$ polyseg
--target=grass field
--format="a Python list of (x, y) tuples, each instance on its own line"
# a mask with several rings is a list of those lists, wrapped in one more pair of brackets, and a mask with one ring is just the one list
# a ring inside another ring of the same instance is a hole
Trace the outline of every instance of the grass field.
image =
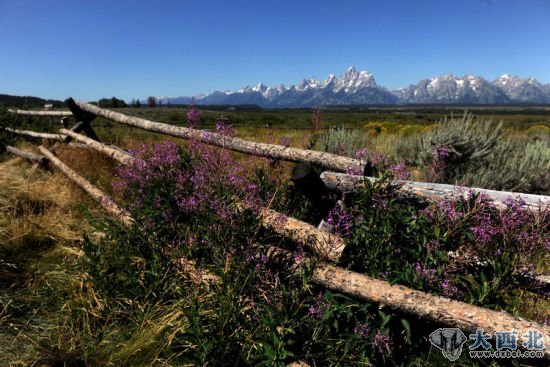
[[(262, 256), (250, 249), (256, 244), (281, 246), (302, 257), (303, 250), (260, 226), (254, 213), (236, 214), (234, 198), (250, 194), (261, 204), (316, 225), (320, 217), (332, 220), (350, 252), (337, 264), (374, 277), (465, 302), (547, 323), (550, 319), (549, 298), (524, 285), (520, 287), (512, 273), (525, 266), (549, 274), (550, 207), (533, 216), (514, 204), (506, 211), (498, 212), (480, 198), (467, 202), (409, 203), (378, 185), (346, 200), (347, 210), (320, 214), (314, 204), (287, 182), (291, 165), (203, 148), (182, 141), (97, 119), (93, 124), (99, 136), (129, 150), (169, 140), (178, 146), (163, 144), (144, 171), (133, 168), (121, 173), (112, 161), (92, 151), (62, 147), (58, 157), (129, 209), (139, 224), (126, 230), (107, 218), (95, 203), (58, 172), (34, 170), (22, 159), (1, 155), (0, 173), (0, 366), (147, 366), (248, 365), (283, 366), (300, 360), (316, 366), (335, 365), (383, 365), (428, 366), (448, 363), (427, 341), (427, 335), (441, 325), (423, 320), (309, 284), (310, 269), (305, 268), (299, 277), (268, 267)], [(382, 162), (381, 175), (393, 174), (386, 168), (404, 160), (411, 160), (414, 179), (429, 178), (431, 166), (421, 166), (415, 151), (418, 140), (429, 135), (449, 110), (428, 108), (390, 110), (381, 108), (355, 111), (325, 110), (320, 130), (312, 129), (312, 110), (238, 111), (201, 111), (202, 128), (213, 129), (220, 116), (231, 120), (237, 137), (307, 148), (315, 136), (330, 150), (338, 133), (347, 147), (367, 147), (371, 158), (380, 153), (390, 156)], [(550, 112), (543, 110), (491, 109), (474, 110), (479, 118), (492, 118), (487, 131), (503, 120), (504, 134), (496, 140), (521, 139), (514, 149), (534, 142), (543, 168), (550, 142)], [(162, 108), (120, 109), (124, 113), (187, 127), (185, 108)], [(191, 259), (220, 278), (220, 283), (196, 284), (181, 266), (184, 259)], [(54, 131), (59, 127), (55, 119), (18, 118), (10, 124), (43, 131)], [(467, 260), (448, 258), (448, 250), (474, 254), (489, 265), (481, 269)], [(500, 360), (478, 361), (462, 356), (459, 365), (499, 365)], [(523, 171), (495, 165), (511, 176), (525, 176), (534, 166), (523, 166)], [(1, 136), (23, 149), (35, 150), (32, 143)], [(538, 360), (506, 361), (513, 365), (538, 365)], [(113, 176), (123, 183), (123, 190), (112, 188)], [(517, 166), (525, 165), (521, 154), (517, 154)], [(486, 163), (496, 164), (489, 153)], [(329, 129), (344, 126), (344, 132)], [(187, 206), (174, 205), (186, 199)]]

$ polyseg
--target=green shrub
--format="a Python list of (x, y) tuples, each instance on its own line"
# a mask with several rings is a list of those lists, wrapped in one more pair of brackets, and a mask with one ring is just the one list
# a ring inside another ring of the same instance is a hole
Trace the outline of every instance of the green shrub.
[(360, 130), (353, 130), (342, 127), (333, 127), (321, 134), (315, 144), (314, 149), (336, 154), (348, 156), (352, 156), (360, 149), (364, 147), (365, 141), (364, 133)]
[(472, 185), (477, 186), (502, 190), (546, 194), (550, 193), (550, 181), (547, 179), (548, 175), (550, 160), (550, 144), (543, 141), (529, 141), (522, 137), (512, 137), (508, 139), (500, 141), (494, 149), (490, 159), (485, 160), (486, 164), (476, 171), (470, 170), (465, 174), (464, 179)]
[(416, 162), (428, 171), (428, 175), (431, 180), (454, 184), (460, 184), (490, 189), (539, 193), (549, 193), (549, 185), (545, 179), (548, 173), (548, 166), (550, 162), (550, 143), (541, 139), (533, 141), (518, 136), (506, 137), (501, 123), (496, 124), (489, 120), (477, 120), (470, 114), (465, 114), (460, 118), (452, 117), (439, 122), (434, 129), (423, 134), (416, 141), (417, 152), (416, 157)]

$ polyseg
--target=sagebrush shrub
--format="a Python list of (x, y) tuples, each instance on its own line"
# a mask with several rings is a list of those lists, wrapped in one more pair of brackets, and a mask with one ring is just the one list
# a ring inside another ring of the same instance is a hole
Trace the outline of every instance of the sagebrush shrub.
[(439, 178), (447, 183), (454, 183), (463, 180), (467, 170), (475, 170), (484, 165), (485, 160), (504, 135), (502, 124), (495, 124), (489, 120), (476, 120), (473, 115), (465, 113), (461, 118), (452, 116), (439, 121), (435, 128), (420, 136), (417, 142), (417, 161), (421, 166), (428, 167), (433, 164), (434, 160), (439, 161), (441, 157), (434, 154), (437, 149), (443, 148), (448, 151), (445, 160), (445, 167), (439, 174)]
[(365, 142), (363, 132), (359, 130), (353, 130), (342, 127), (331, 127), (331, 128), (323, 132), (319, 137), (313, 149), (324, 151), (335, 154), (347, 156), (353, 156), (356, 151), (363, 147)]
[(460, 118), (452, 117), (439, 122), (434, 129), (420, 136), (416, 143), (417, 149), (416, 160), (418, 164), (424, 167), (432, 181), (501, 190), (540, 193), (550, 193), (550, 187), (545, 179), (548, 175), (548, 166), (550, 162), (550, 142), (542, 140), (530, 141), (524, 137), (516, 136), (506, 137), (501, 123), (496, 124), (489, 120), (477, 120), (470, 114), (465, 114)]

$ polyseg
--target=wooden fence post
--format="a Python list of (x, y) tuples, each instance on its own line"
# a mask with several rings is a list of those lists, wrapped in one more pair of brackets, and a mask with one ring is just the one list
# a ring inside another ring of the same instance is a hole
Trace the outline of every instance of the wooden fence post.
[(78, 126), (78, 129), (72, 131), (78, 132), (82, 130), (91, 138), (97, 141), (101, 141), (99, 138), (91, 127), (89, 123), (96, 118), (96, 115), (87, 112), (82, 110), (75, 102), (72, 98), (67, 98), (65, 102), (72, 113), (77, 123), (74, 127)]

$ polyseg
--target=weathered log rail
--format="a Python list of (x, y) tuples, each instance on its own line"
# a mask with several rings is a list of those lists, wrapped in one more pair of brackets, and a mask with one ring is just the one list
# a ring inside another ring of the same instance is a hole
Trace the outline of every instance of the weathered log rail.
[[(209, 132), (182, 127), (178, 127), (141, 118), (128, 116), (121, 113), (105, 109), (80, 101), (75, 101), (76, 105), (86, 112), (124, 124), (146, 130), (187, 139), (195, 139), (207, 144), (218, 146), (243, 153), (294, 162), (305, 162), (325, 168), (333, 167), (337, 171), (363, 170), (364, 164), (360, 160), (322, 152), (288, 147), (280, 145), (260, 143)], [(430, 199), (456, 197), (461, 191), (464, 196), (470, 188), (479, 193), (484, 193), (494, 200), (496, 207), (503, 207), (509, 197), (523, 199), (530, 208), (537, 208), (540, 203), (545, 204), (550, 203), (550, 197), (546, 196), (463, 187), (451, 185), (408, 181), (398, 181), (402, 186), (400, 191)], [(327, 187), (341, 191), (358, 191), (364, 184), (364, 176), (356, 176), (333, 172), (324, 172), (321, 176)], [(372, 182), (375, 178), (367, 177)]]
[(16, 109), (18, 110), (8, 109), (9, 112), (14, 113), (19, 115), (34, 116), (40, 116), (61, 117), (65, 117), (72, 116), (72, 112), (70, 111), (42, 111), (26, 110)]
[(44, 165), (46, 164), (47, 160), (47, 158), (42, 155), (40, 155), (30, 152), (24, 151), (12, 146), (8, 145), (5, 147), (6, 151), (12, 154), (39, 164)]
[(175, 126), (163, 123), (152, 121), (137, 117), (128, 116), (121, 113), (105, 109), (80, 101), (76, 101), (76, 105), (86, 112), (120, 123), (146, 130), (186, 139), (193, 139), (204, 143), (221, 147), (243, 153), (275, 159), (293, 162), (308, 162), (323, 167), (340, 171), (346, 171), (349, 169), (358, 169), (362, 170), (363, 165), (361, 161), (356, 159), (318, 151), (295, 148), (280, 145), (254, 142), (239, 138), (188, 128)]
[(94, 199), (100, 203), (104, 210), (113, 215), (126, 225), (130, 225), (133, 220), (126, 212), (119, 208), (109, 196), (99, 189), (91, 184), (90, 182), (83, 177), (79, 175), (73, 170), (56, 157), (53, 153), (43, 146), (39, 146), (40, 151), (48, 160), (52, 164), (70, 179), (80, 187)]
[[(477, 329), (482, 329), (486, 332), (493, 334), (498, 331), (511, 330), (518, 332), (518, 338), (526, 340), (524, 336), (531, 330), (538, 330), (544, 337), (546, 346), (550, 340), (550, 326), (514, 316), (506, 312), (499, 312), (419, 291), (397, 284), (392, 285), (385, 281), (328, 264), (320, 263), (315, 266), (312, 276), (311, 281), (328, 289), (354, 296), (359, 299), (375, 303), (428, 320), (432, 320), (450, 327), (456, 327), (468, 332), (475, 333)], [(305, 257), (299, 261), (288, 251), (271, 245), (266, 250), (268, 258), (295, 271), (299, 271), (299, 264), (312, 261)], [(546, 348), (544, 352), (546, 358), (550, 358), (550, 349)]]
[(65, 135), (69, 136), (75, 140), (83, 144), (108, 156), (122, 164), (127, 165), (132, 158), (131, 154), (99, 142), (83, 135), (67, 129), (60, 129), (60, 132)]
[(14, 134), (26, 136), (34, 138), (48, 139), (51, 140), (64, 141), (66, 137), (65, 135), (39, 132), (32, 131), (28, 130), (24, 130), (16, 129), (8, 127), (3, 127), (0, 129)]
[[(399, 186), (398, 191), (402, 193), (422, 197), (430, 200), (447, 199), (455, 199), (461, 197), (467, 197), (472, 192), (476, 194), (483, 194), (488, 196), (493, 202), (497, 208), (505, 208), (507, 199), (520, 199), (524, 201), (526, 206), (533, 210), (537, 210), (542, 205), (550, 205), (550, 196), (536, 195), (523, 193), (500, 191), (477, 188), (434, 183), (397, 180), (391, 183)], [(347, 192), (360, 192), (365, 186), (365, 181), (376, 182), (376, 178), (332, 172), (323, 172), (320, 176), (323, 181), (328, 188), (336, 191)]]
[[(458, 327), (466, 331), (473, 332), (479, 328), (491, 333), (504, 330), (517, 330), (520, 338), (530, 330), (537, 330), (544, 336), (546, 346), (550, 341), (550, 327), (513, 316), (505, 312), (498, 312), (418, 291), (399, 285), (392, 285), (387, 282), (322, 262), (315, 267), (311, 281), (326, 288), (343, 293), (409, 314), (432, 320), (447, 326)], [(76, 101), (77, 106), (90, 113), (151, 131), (159, 132), (188, 139), (196, 139), (202, 142), (246, 153), (297, 162), (309, 162), (324, 167), (343, 171), (362, 167), (360, 162), (349, 158), (337, 159), (321, 164), (322, 155), (308, 153), (313, 151), (302, 150), (274, 145), (256, 143), (212, 133), (177, 127), (137, 118), (130, 117)], [(129, 225), (134, 221), (104, 193), (68, 167), (47, 149), (41, 146), (40, 151), (46, 159), (100, 203), (105, 210)], [(294, 229), (302, 223), (293, 218), (281, 218), (281, 214), (265, 208), (261, 214), (263, 224), (283, 236), (293, 238), (298, 244), (300, 235), (311, 244), (312, 232), (298, 232)], [(431, 184), (412, 182), (402, 182), (402, 191), (431, 199), (443, 197), (455, 197), (456, 187), (435, 187)], [(65, 142), (69, 137), (116, 159), (122, 164), (127, 164), (132, 156), (70, 130), (62, 130)], [(321, 177), (328, 187), (341, 191), (350, 191), (359, 190), (364, 183), (365, 177), (326, 172)], [(316, 237), (316, 246), (323, 242), (332, 244), (332, 252), (326, 252), (327, 246), (311, 250), (318, 254), (324, 252), (327, 259), (337, 259), (343, 248), (343, 243), (338, 237), (324, 232), (322, 241)], [(530, 205), (548, 203), (536, 195), (479, 190), (488, 194), (499, 206), (511, 194), (517, 194)], [(297, 271), (297, 261), (288, 251), (275, 247), (267, 247), (268, 258), (277, 263), (282, 257), (290, 268)], [(114, 157), (114, 150), (125, 156), (120, 160)], [(550, 349), (545, 349), (544, 354), (546, 358), (550, 358)]]

